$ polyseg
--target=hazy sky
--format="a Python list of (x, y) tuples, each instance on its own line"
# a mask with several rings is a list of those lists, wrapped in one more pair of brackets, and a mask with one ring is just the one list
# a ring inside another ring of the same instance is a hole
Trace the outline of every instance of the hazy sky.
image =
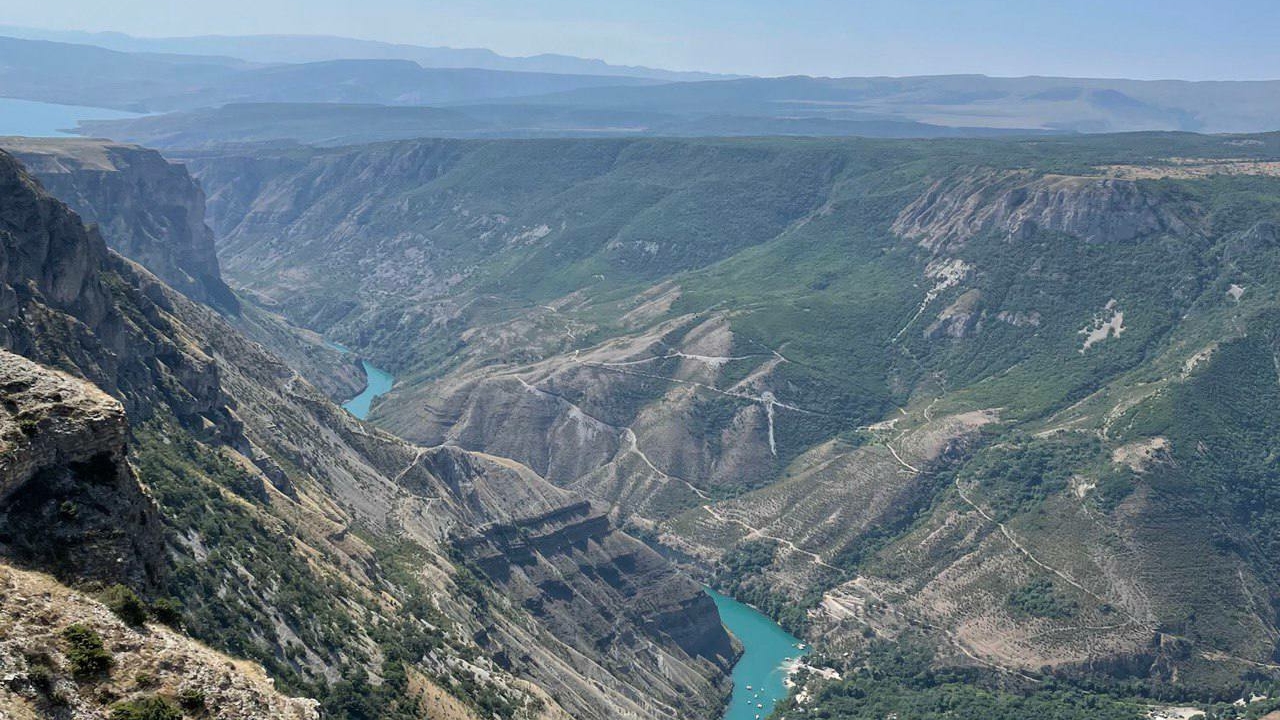
[(140, 35), (287, 33), (332, 34), (419, 44), (490, 48), (510, 56), (554, 52), (600, 58), (616, 63), (754, 74), (891, 75), (977, 72), (998, 75), (1044, 74), (1112, 77), (1206, 79), (1280, 79), (1280, 0), (789, 0), (262, 0), (43, 0), (39, 2), (3, 2), (0, 23), (59, 29), (114, 30)]

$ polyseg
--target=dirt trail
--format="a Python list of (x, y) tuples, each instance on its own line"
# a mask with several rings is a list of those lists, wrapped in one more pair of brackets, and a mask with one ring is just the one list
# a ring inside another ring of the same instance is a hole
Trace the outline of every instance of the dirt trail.
[[(758, 396), (740, 392), (727, 391), (701, 382), (679, 379), (661, 375), (625, 370), (610, 364), (589, 361), (585, 362), (579, 361), (579, 364), (619, 373), (693, 386), (715, 393), (735, 398), (763, 404), (769, 401), (762, 395)], [(772, 404), (792, 411), (813, 415), (822, 415), (822, 413), (798, 407), (772, 398)]]
[(670, 475), (657, 467), (639, 447), (637, 436), (629, 426), (623, 429), (623, 440), (628, 446), (629, 451), (634, 453), (654, 472), (668, 480), (674, 480), (685, 485), (701, 499), (708, 502), (712, 498), (706, 493), (685, 479)]
[[(966, 495), (958, 479), (955, 484), (959, 497), (983, 518), (997, 527), (1008, 542), (1034, 564), (1042, 569), (1052, 573), (1064, 581), (1102, 604), (1109, 604), (1109, 601), (1086, 587), (1068, 574), (1042, 561), (1033, 553), (1019, 542), (1012, 532), (1001, 522), (996, 520)], [(1143, 624), (1126, 611), (1125, 614), (1131, 624)]]
[[(728, 357), (692, 355), (677, 351), (673, 351), (664, 356), (628, 361), (604, 363), (578, 360), (575, 355), (573, 361), (582, 365), (634, 376), (662, 380), (668, 382), (687, 385), (729, 397), (749, 401), (763, 406), (766, 414), (768, 430), (768, 441), (771, 454), (777, 458), (777, 449), (775, 429), (775, 408), (782, 408), (795, 412), (813, 415), (822, 414), (778, 400), (774, 393), (767, 390), (758, 395), (732, 390), (725, 390), (700, 382), (629, 370), (623, 368), (662, 359), (675, 358), (693, 359), (706, 362), (714, 367), (719, 367), (728, 361), (746, 359), (759, 356)], [(783, 357), (775, 352), (778, 358)]]
[(413, 460), (393, 478), (393, 483), (398, 486), (405, 476), (419, 464), (427, 451), (426, 448), (419, 447), (415, 452)]
[(832, 570), (841, 571), (838, 567), (829, 564), (822, 560), (820, 555), (803, 549), (797, 546), (791, 541), (784, 538), (768, 535), (761, 530), (735, 518), (727, 517), (716, 512), (710, 504), (702, 505), (702, 509), (718, 522), (735, 524), (748, 530), (748, 538), (755, 537), (771, 540), (783, 545), (795, 553), (808, 557), (816, 564)]
[(716, 356), (693, 354), (686, 353), (678, 350), (669, 350), (665, 355), (642, 358), (636, 360), (609, 362), (600, 362), (595, 364), (607, 367), (621, 367), (639, 365), (676, 358), (685, 359), (701, 362), (714, 368), (718, 369), (731, 362), (763, 357), (762, 355), (727, 356)]
[[(970, 498), (957, 478), (954, 485), (960, 499), (982, 518), (995, 526), (1008, 543), (1034, 565), (1053, 575), (1101, 604), (1112, 604), (1108, 600), (1086, 587), (1068, 573), (1043, 561), (1019, 541), (1013, 532)], [(915, 618), (915, 624), (941, 633), (964, 655), (986, 666), (1036, 682), (1041, 681), (1015, 669), (1008, 668), (974, 654), (956, 634), (946, 628), (939, 627)], [(1124, 614), (1125, 622), (1111, 625), (1053, 628), (1032, 636), (1064, 632), (1105, 632), (1133, 626), (1156, 631), (1151, 623), (1140, 619), (1125, 609), (1111, 605)], [(1280, 665), (1252, 660), (1213, 649), (1197, 650), (1200, 657), (1213, 661), (1231, 661), (1269, 670), (1280, 670)], [(881, 442), (903, 469), (914, 474), (922, 474), (921, 470), (907, 462), (894, 447), (909, 431), (904, 430), (891, 440)], [(911, 622), (904, 614), (868, 587), (857, 583), (859, 591), (865, 592), (880, 602), (888, 613)], [(857, 615), (842, 602), (843, 592), (836, 587), (825, 595), (850, 615)], [(1167, 633), (1158, 633), (1162, 636), (1186, 642), (1194, 647), (1200, 644), (1188, 638)], [(938, 398), (926, 408), (926, 418)], [(888, 429), (883, 427), (867, 426), (869, 430)], [(1280, 357), (1276, 365), (1280, 369)]]
[(529, 383), (518, 375), (512, 375), (524, 388), (541, 396), (553, 398), (558, 402), (567, 406), (578, 415), (600, 426), (618, 432), (625, 451), (617, 454), (610, 460), (610, 464), (616, 463), (625, 452), (635, 453), (648, 468), (661, 477), (664, 482), (675, 481), (686, 486), (702, 500), (711, 501), (710, 496), (687, 480), (667, 473), (656, 466), (639, 446), (637, 435), (631, 427), (614, 425), (588, 413), (578, 405), (558, 394), (547, 391)]
[(922, 474), (923, 471), (906, 462), (899, 454), (890, 442), (886, 442), (885, 446), (893, 456), (897, 462), (910, 472), (916, 474)]

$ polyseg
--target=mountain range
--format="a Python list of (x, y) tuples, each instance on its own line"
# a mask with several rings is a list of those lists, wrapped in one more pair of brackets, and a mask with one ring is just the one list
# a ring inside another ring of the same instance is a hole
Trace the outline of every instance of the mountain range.
[(261, 35), (239, 36), (214, 35), (183, 37), (137, 37), (122, 33), (63, 31), (0, 25), (0, 35), (19, 38), (96, 46), (123, 52), (232, 58), (260, 64), (305, 63), (349, 59), (408, 60), (428, 68), (466, 68), (535, 73), (648, 78), (667, 81), (689, 81), (730, 78), (734, 76), (714, 73), (672, 71), (655, 68), (615, 65), (599, 60), (556, 54), (542, 54), (525, 57), (508, 57), (484, 48), (427, 47), (332, 36), (302, 35)]
[(81, 132), (172, 148), (243, 142), (285, 142), (332, 145), (427, 137), (763, 136), (971, 137), (1157, 130), (1244, 133), (1269, 130), (1278, 111), (1280, 81), (1238, 82), (1145, 81), (1042, 77), (1002, 78), (969, 75), (891, 78), (732, 78), (676, 75), (574, 63), (492, 62), (472, 56), (444, 58), (391, 46), (325, 38), (236, 38), (147, 41), (109, 36), (24, 33), (36, 36), (99, 42), (105, 46), (8, 37), (0, 38), (0, 96), (148, 113), (142, 118), (84, 123)]

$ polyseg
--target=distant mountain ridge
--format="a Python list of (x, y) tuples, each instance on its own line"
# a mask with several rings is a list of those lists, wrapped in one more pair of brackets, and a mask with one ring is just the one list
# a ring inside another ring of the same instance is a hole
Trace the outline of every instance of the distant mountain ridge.
[(519, 72), (465, 68), (426, 69), (408, 60), (335, 60), (298, 64), (255, 65), (201, 56), (177, 56), (120, 52), (95, 46), (0, 37), (0, 96), (62, 104), (82, 105), (140, 112), (164, 112), (214, 106), (236, 102), (354, 102), (390, 105), (433, 105), (470, 102), (561, 92), (592, 85), (645, 84), (659, 81), (639, 78)]
[(640, 89), (614, 87), (584, 88), (523, 100), (527, 104), (623, 111), (642, 108), (654, 112), (699, 112), (771, 117), (801, 117), (850, 120), (867, 118), (906, 120), (952, 127), (1025, 128), (1089, 133), (1146, 130), (1169, 130), (1203, 132), (1258, 132), (1276, 129), (1280, 110), (1280, 81), (1223, 81), (1141, 80), (1029, 76), (941, 75), (937, 76), (832, 78), (800, 76), (737, 79), (694, 84), (674, 83)]
[[(86, 132), (123, 140), (190, 149), (222, 143), (273, 142), (331, 145), (426, 137), (772, 136), (963, 137), (1024, 134), (1184, 131), (1207, 133), (1251, 133), (1275, 130), (1280, 116), (1280, 81), (1206, 82), (1050, 77), (994, 77), (982, 76), (729, 78), (624, 72), (600, 62), (485, 62), (488, 51), (419, 52), (363, 41), (316, 49), (312, 38), (243, 38), (137, 43), (106, 35), (87, 38), (116, 47), (144, 48), (146, 52), (127, 52), (102, 46), (0, 36), (0, 97), (168, 115), (86, 127)], [(306, 62), (265, 62), (279, 58)]]
[(787, 118), (724, 115), (696, 116), (639, 109), (616, 111), (546, 105), (524, 105), (515, 100), (486, 104), (439, 107), (330, 103), (234, 103), (218, 107), (115, 120), (81, 121), (77, 131), (84, 135), (117, 139), (160, 149), (191, 149), (241, 143), (296, 143), (326, 147), (428, 137), (471, 138), (612, 137), (655, 136), (677, 137), (720, 136), (847, 136), (903, 138), (1000, 136), (1014, 134), (1049, 134), (1053, 131), (972, 127), (947, 127), (908, 120), (871, 118), (865, 119)]
[(609, 64), (604, 60), (549, 53), (520, 57), (506, 56), (485, 48), (436, 47), (319, 35), (270, 34), (245, 36), (209, 35), (182, 37), (138, 37), (116, 32), (59, 31), (0, 25), (0, 34), (28, 39), (93, 45), (118, 51), (230, 57), (257, 63), (304, 63), (344, 59), (408, 59), (428, 68), (464, 68), (561, 74), (577, 74), (641, 78), (669, 81), (689, 81), (743, 77), (733, 75)]

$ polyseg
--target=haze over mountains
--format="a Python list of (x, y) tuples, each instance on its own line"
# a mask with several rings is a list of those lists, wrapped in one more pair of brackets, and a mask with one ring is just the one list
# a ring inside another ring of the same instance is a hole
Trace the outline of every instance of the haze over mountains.
[(1211, 132), (1265, 131), (1280, 112), (1280, 81), (1240, 82), (1141, 81), (1035, 77), (944, 76), (895, 78), (731, 78), (620, 67), (572, 58), (503, 58), (484, 51), (420, 48), (324, 37), (215, 37), (144, 39), (118, 35), (14, 30), (26, 36), (77, 40), (73, 43), (13, 38), (0, 38), (0, 93), (8, 97), (151, 113), (147, 118), (87, 124), (81, 132), (166, 147), (189, 147), (228, 142), (282, 141), (329, 145), (430, 136), (456, 137), (821, 135), (826, 136), (931, 137), (1151, 130)]
[(711, 73), (670, 71), (656, 68), (613, 65), (601, 60), (553, 54), (543, 54), (527, 57), (508, 57), (483, 48), (428, 47), (331, 36), (299, 35), (206, 36), (160, 38), (132, 36), (114, 32), (86, 32), (47, 30), (0, 25), (0, 35), (29, 39), (91, 45), (126, 52), (233, 57), (256, 63), (303, 63), (345, 59), (399, 59), (412, 61), (425, 67), (442, 68), (465, 68), (557, 74), (580, 74), (646, 78), (672, 81), (728, 78), (733, 76)]

